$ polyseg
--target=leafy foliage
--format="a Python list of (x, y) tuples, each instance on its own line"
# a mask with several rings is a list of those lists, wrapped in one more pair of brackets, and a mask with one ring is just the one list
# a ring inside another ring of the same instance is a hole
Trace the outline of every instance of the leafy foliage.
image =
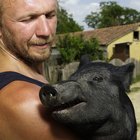
[(70, 32), (82, 31), (83, 29), (83, 27), (82, 27), (75, 22), (71, 14), (68, 14), (66, 10), (61, 7), (59, 7), (58, 12), (58, 21), (57, 30), (57, 34), (67, 33)]
[(91, 14), (87, 15), (85, 19), (85, 21), (89, 27), (97, 28), (101, 28), (106, 27), (120, 25), (129, 24), (133, 23), (140, 22), (140, 12), (137, 11), (133, 9), (129, 8), (121, 7), (121, 6), (116, 3), (118, 2), (110, 1), (108, 2), (101, 2), (100, 5), (100, 11), (98, 12), (91, 12)]
[(97, 40), (94, 38), (88, 39), (90, 40), (85, 40), (82, 35), (78, 36), (74, 35), (68, 35), (68, 34), (64, 36), (59, 38), (59, 39), (56, 45), (57, 45), (58, 48), (60, 52), (62, 59), (63, 63), (69, 63), (74, 61), (78, 61), (82, 55), (87, 54), (89, 54), (90, 55), (92, 60), (96, 60), (98, 59), (102, 60), (103, 58), (103, 51), (99, 48), (99, 44)]

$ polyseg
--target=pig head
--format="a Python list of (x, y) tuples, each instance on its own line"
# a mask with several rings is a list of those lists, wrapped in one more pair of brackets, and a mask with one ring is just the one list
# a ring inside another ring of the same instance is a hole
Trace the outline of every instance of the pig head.
[(68, 80), (58, 83), (54, 85), (44, 85), (41, 89), (39, 94), (41, 101), (46, 108), (46, 112), (56, 121), (64, 125), (70, 129), (80, 137), (80, 140), (136, 140), (136, 122), (134, 110), (133, 106), (131, 102), (126, 93), (126, 89), (124, 85), (126, 84), (129, 75), (128, 73), (133, 71), (134, 67), (133, 63), (121, 66), (115, 66), (111, 64), (103, 62), (90, 62), (89, 59), (85, 58), (81, 60), (79, 67), (76, 72), (71, 75)]

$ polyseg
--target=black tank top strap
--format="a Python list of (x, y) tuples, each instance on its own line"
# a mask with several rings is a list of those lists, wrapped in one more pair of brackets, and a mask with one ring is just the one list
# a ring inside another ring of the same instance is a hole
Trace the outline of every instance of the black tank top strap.
[(37, 85), (41, 87), (46, 83), (44, 83), (39, 81), (26, 76), (16, 72), (3, 72), (1, 73), (0, 74), (0, 89), (1, 89), (13, 81), (19, 80), (22, 81), (26, 81)]

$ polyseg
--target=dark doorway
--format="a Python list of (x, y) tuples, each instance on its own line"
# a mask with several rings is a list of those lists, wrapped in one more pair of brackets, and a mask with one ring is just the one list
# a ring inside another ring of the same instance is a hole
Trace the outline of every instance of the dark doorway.
[(124, 43), (120, 44), (116, 44), (113, 50), (113, 58), (117, 58), (122, 60), (123, 61), (124, 61), (128, 58), (130, 57), (130, 52), (128, 43)]

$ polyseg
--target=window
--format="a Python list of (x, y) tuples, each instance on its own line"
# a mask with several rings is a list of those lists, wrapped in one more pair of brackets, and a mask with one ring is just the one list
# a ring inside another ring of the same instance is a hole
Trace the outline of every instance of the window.
[(134, 31), (133, 35), (134, 39), (139, 40), (139, 31)]

